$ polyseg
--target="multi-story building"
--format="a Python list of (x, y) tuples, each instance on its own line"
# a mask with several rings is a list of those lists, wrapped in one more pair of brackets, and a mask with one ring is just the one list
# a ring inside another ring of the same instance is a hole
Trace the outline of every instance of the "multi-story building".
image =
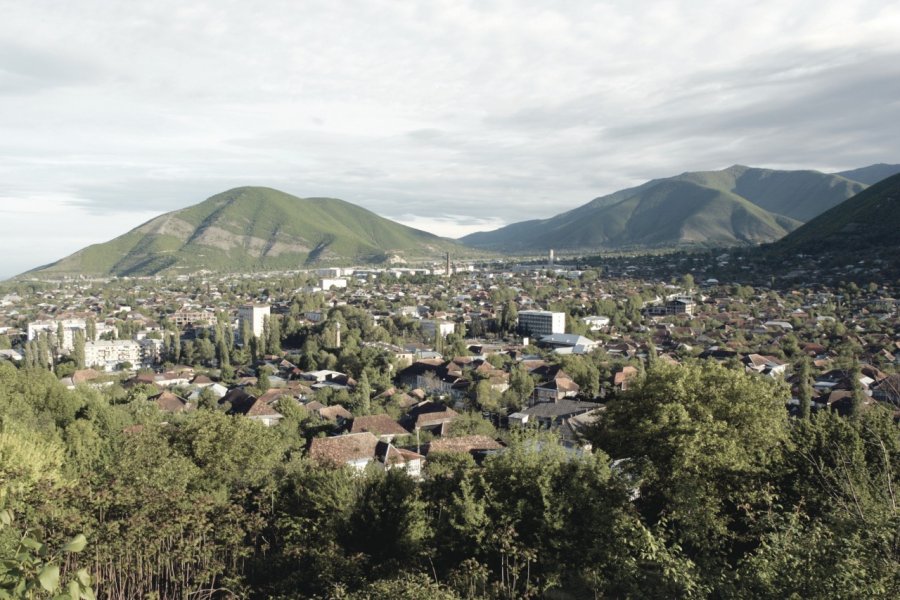
[(194, 326), (201, 325), (205, 325), (215, 321), (215, 315), (209, 312), (200, 310), (192, 310), (182, 309), (170, 315), (169, 320), (173, 322), (180, 329), (189, 324)]
[(320, 287), (323, 291), (331, 289), (343, 289), (347, 288), (348, 284), (347, 279), (341, 278), (322, 278), (320, 281)]
[(74, 347), (74, 335), (76, 331), (86, 332), (86, 323), (84, 319), (66, 319), (62, 320), (49, 320), (35, 321), (28, 324), (27, 335), (28, 341), (33, 340), (38, 337), (41, 333), (46, 332), (52, 336), (57, 336), (60, 324), (62, 325), (63, 337), (62, 350), (71, 351)]
[(141, 354), (141, 364), (144, 366), (152, 366), (159, 363), (161, 359), (162, 349), (163, 344), (162, 340), (149, 338), (145, 338), (138, 340)]
[(244, 322), (249, 323), (252, 334), (257, 337), (261, 336), (263, 332), (263, 325), (266, 318), (270, 316), (271, 308), (269, 305), (256, 304), (241, 306), (238, 312), (240, 324), (240, 331), (242, 331)]
[(435, 336), (438, 330), (442, 338), (455, 332), (455, 325), (453, 322), (438, 320), (421, 320), (420, 325), (422, 330), (425, 335), (430, 338)]
[(132, 340), (110, 340), (104, 341), (86, 342), (84, 350), (85, 366), (98, 366), (108, 371), (116, 370), (117, 365), (128, 362), (134, 366), (141, 363), (142, 356), (140, 343)]
[(565, 313), (559, 312), (532, 310), (526, 310), (518, 312), (518, 326), (520, 331), (534, 335), (549, 335), (565, 332)]

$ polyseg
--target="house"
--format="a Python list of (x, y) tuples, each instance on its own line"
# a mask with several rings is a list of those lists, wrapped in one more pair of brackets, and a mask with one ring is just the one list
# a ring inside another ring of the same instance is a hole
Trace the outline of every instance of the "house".
[(308, 452), (310, 459), (317, 464), (335, 466), (349, 466), (358, 471), (362, 471), (370, 464), (376, 460), (376, 452), (379, 442), (378, 438), (370, 432), (364, 432), (333, 437), (317, 438), (312, 439)]
[(150, 397), (147, 399), (154, 403), (161, 412), (179, 413), (194, 409), (194, 406), (187, 400), (167, 390)]
[(580, 391), (580, 386), (566, 373), (558, 366), (546, 366), (534, 370), (530, 373), (546, 380), (535, 387), (531, 399), (533, 404), (549, 402), (556, 402), (563, 399), (576, 396)]
[(745, 365), (745, 369), (749, 372), (755, 372), (763, 374), (773, 378), (778, 377), (783, 377), (787, 367), (787, 362), (780, 360), (773, 356), (754, 354), (748, 354), (742, 358), (741, 362)]
[(365, 470), (371, 464), (385, 470), (401, 469), (414, 478), (420, 478), (425, 461), (425, 456), (412, 451), (395, 447), (388, 442), (380, 441), (370, 432), (361, 432), (332, 437), (315, 438), (311, 441), (308, 452), (311, 460), (319, 465), (337, 467), (348, 466), (358, 472)]
[(637, 368), (631, 365), (627, 365), (613, 375), (613, 386), (618, 391), (628, 391), (631, 382), (637, 377), (638, 373)]
[(350, 433), (355, 433), (370, 432), (377, 436), (381, 441), (391, 442), (395, 437), (409, 435), (409, 431), (405, 429), (396, 421), (386, 414), (354, 417), (350, 429)]
[(341, 428), (345, 422), (353, 419), (353, 415), (344, 407), (338, 404), (326, 406), (317, 401), (311, 401), (304, 405), (306, 409), (322, 419), (334, 422)]
[(562, 399), (553, 403), (539, 403), (509, 416), (510, 425), (524, 426), (530, 424), (549, 429), (556, 429), (567, 419), (605, 407), (602, 404), (568, 399)]
[(268, 394), (258, 398), (239, 388), (231, 389), (220, 401), (220, 403), (231, 403), (227, 413), (233, 415), (241, 415), (260, 422), (267, 426), (272, 426), (278, 423), (284, 416), (276, 410), (277, 403), (282, 396), (281, 392), (276, 395)]
[(400, 469), (404, 471), (411, 477), (420, 480), (425, 462), (425, 456), (416, 452), (406, 449), (398, 448), (387, 442), (381, 441), (376, 449), (376, 453), (380, 462), (383, 466), (384, 470)]
[(424, 430), (429, 431), (438, 436), (443, 436), (447, 434), (451, 423), (460, 416), (452, 409), (441, 404), (430, 401), (424, 401), (411, 408), (405, 416), (401, 418), (401, 423), (410, 431)]

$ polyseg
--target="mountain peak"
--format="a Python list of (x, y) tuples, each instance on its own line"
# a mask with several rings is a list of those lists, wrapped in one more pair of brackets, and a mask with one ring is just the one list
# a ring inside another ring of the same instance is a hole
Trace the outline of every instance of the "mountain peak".
[(354, 204), (332, 198), (300, 198), (272, 188), (260, 186), (241, 186), (215, 195), (198, 204), (162, 215), (109, 242), (88, 247), (37, 272), (55, 274), (148, 275), (164, 271), (187, 272), (203, 269), (223, 271), (244, 271), (300, 268), (315, 263), (344, 264), (380, 263), (396, 257), (407, 259), (436, 258), (449, 251), (459, 254), (462, 249), (455, 242), (390, 221)]

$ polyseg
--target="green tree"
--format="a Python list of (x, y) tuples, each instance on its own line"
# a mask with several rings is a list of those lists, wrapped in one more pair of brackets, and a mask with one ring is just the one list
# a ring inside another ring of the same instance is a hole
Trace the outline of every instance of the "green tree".
[(784, 408), (787, 391), (782, 384), (731, 370), (712, 361), (673, 366), (658, 364), (621, 397), (609, 402), (601, 425), (592, 437), (595, 444), (615, 458), (629, 459), (637, 477), (642, 481), (639, 507), (651, 526), (665, 522), (676, 542), (691, 550), (702, 569), (712, 574), (722, 567), (721, 560), (734, 546), (744, 543), (754, 511), (764, 510), (772, 499), (767, 482), (771, 470), (779, 468), (786, 447), (788, 430)]
[(799, 409), (798, 416), (803, 419), (809, 419), (811, 410), (812, 394), (812, 385), (810, 379), (810, 367), (808, 357), (803, 356), (799, 362), (798, 371), (798, 391)]
[(85, 369), (85, 336), (82, 330), (76, 329), (73, 335), (73, 358), (77, 369)]

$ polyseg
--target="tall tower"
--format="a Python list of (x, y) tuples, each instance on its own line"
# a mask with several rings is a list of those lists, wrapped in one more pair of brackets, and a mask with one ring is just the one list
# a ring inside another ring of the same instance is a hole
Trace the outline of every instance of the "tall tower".
[(445, 276), (449, 279), (451, 274), (451, 270), (450, 253), (446, 252), (445, 256), (446, 260), (445, 272)]
[(549, 249), (549, 261), (548, 266), (552, 267), (554, 264), (554, 260), (555, 258), (553, 249)]
[(341, 345), (341, 324), (338, 320), (335, 324), (335, 347), (340, 349)]

